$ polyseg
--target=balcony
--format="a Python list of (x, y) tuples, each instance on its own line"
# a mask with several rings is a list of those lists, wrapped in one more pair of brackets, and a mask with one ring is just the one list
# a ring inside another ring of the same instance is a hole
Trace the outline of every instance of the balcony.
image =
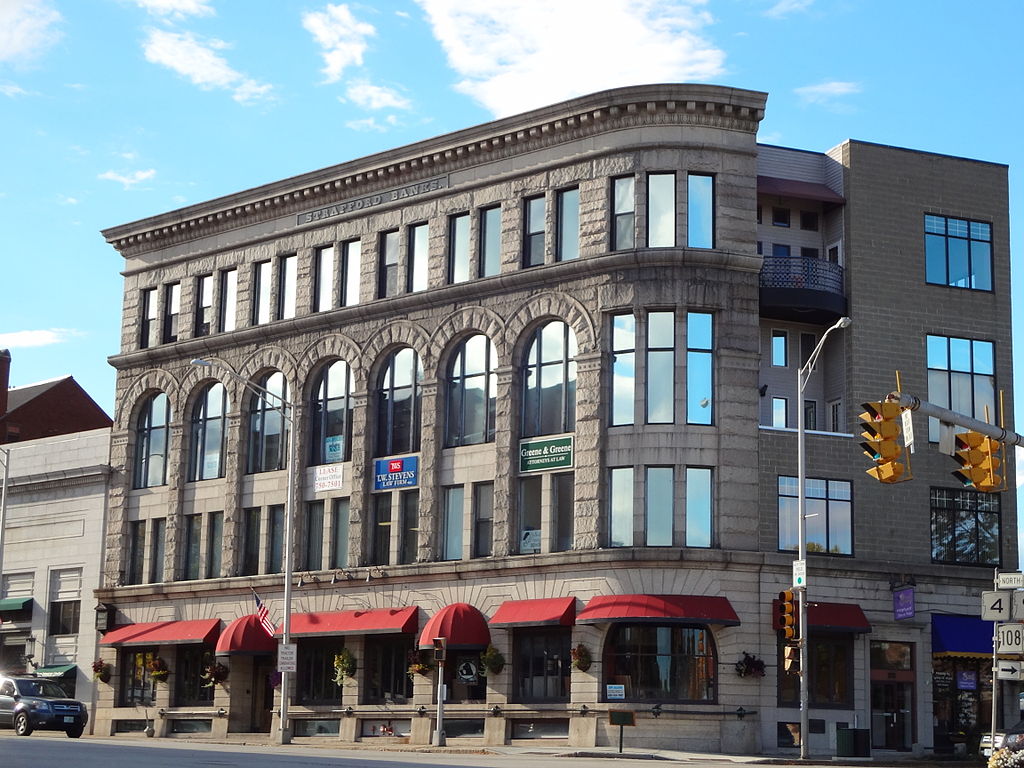
[(796, 256), (764, 256), (760, 277), (760, 316), (773, 319), (821, 324), (830, 323), (847, 314), (847, 303), (844, 293), (843, 267), (823, 258), (808, 258)]

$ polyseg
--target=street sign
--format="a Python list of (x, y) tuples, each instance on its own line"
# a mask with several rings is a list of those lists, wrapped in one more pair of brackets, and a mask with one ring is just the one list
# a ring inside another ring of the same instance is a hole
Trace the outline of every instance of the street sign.
[(1024, 591), (1010, 591), (1011, 611), (1011, 618), (1018, 620), (1024, 619)]
[(982, 620), (989, 621), (1005, 622), (1010, 620), (1013, 615), (1011, 607), (1011, 596), (1015, 593), (1005, 590), (998, 591), (982, 591)]
[(1024, 679), (1022, 676), (1022, 667), (1020, 662), (1016, 661), (1008, 661), (1000, 660), (997, 667), (997, 679), (1004, 680), (1019, 680)]
[(806, 560), (802, 560), (798, 559), (793, 561), (792, 572), (793, 570), (793, 579), (792, 583), (794, 588), (802, 588), (806, 587), (806, 579), (807, 565)]
[(910, 454), (914, 452), (914, 443), (913, 424), (911, 415), (912, 411), (908, 409), (903, 411), (901, 415), (902, 419), (902, 428), (904, 439), (904, 443), (907, 450)]
[(278, 645), (278, 659), (277, 670), (280, 672), (297, 672), (297, 645), (293, 643), (286, 644), (282, 643)]
[(1024, 654), (1024, 625), (1017, 623), (997, 624), (997, 653)]
[(1024, 588), (1024, 573), (1018, 572), (1007, 572), (997, 574), (997, 587), (1000, 589), (1013, 589)]

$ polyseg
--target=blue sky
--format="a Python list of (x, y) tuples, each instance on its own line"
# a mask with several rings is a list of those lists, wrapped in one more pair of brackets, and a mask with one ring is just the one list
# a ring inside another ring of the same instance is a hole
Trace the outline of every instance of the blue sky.
[[(3, 300), (0, 304), (0, 347), (12, 349), (14, 386), (72, 374), (105, 409), (112, 412), (114, 374), (105, 359), (118, 351), (123, 260), (100, 236), (99, 230), (603, 88), (648, 82), (707, 82), (767, 91), (770, 99), (759, 137), (763, 142), (820, 151), (852, 138), (1010, 164), (1014, 254), (1021, 252), (1024, 144), (1021, 140), (1024, 2), (1000, 0), (971, 4), (932, 0), (428, 0), (333, 3), (308, 0), (0, 0), (0, 218)], [(1024, 342), (1019, 311), (1014, 322), (1015, 336)], [(1020, 276), (1015, 281), (1016, 306), (1022, 298)]]

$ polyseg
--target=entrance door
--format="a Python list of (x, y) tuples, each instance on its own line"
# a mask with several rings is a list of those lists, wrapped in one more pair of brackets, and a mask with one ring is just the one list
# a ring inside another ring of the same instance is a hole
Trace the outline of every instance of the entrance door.
[(910, 750), (912, 741), (912, 683), (903, 682), (873, 681), (871, 688), (871, 700), (872, 747), (881, 749)]
[(269, 733), (271, 729), (274, 700), (274, 691), (271, 680), (276, 667), (275, 656), (254, 656), (253, 671), (250, 722), (250, 732), (259, 733)]

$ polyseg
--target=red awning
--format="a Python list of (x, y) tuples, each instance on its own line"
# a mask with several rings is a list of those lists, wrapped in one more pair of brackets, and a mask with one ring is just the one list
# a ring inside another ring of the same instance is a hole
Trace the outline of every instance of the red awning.
[(260, 655), (273, 654), (277, 648), (277, 641), (268, 635), (255, 615), (250, 614), (236, 619), (230, 623), (220, 635), (216, 647), (216, 655)]
[[(415, 633), (418, 623), (417, 606), (411, 607), (316, 613), (294, 614), (291, 618), (290, 635), (295, 636), (402, 633)], [(276, 634), (282, 634), (281, 626)]]
[(757, 190), (759, 194), (818, 201), (827, 203), (844, 204), (846, 199), (824, 184), (812, 182), (801, 181), (758, 175), (757, 180)]
[[(860, 606), (852, 603), (835, 603), (815, 601), (808, 601), (808, 623), (810, 629), (820, 632), (837, 632), (866, 633), (871, 632), (871, 626)], [(774, 629), (780, 629), (778, 608), (779, 602), (776, 598), (772, 605), (773, 615), (772, 623)]]
[(740, 625), (738, 617), (727, 598), (719, 596), (681, 595), (655, 595), (633, 594), (629, 595), (603, 595), (592, 598), (577, 617), (577, 623), (586, 624), (627, 621), (652, 623), (659, 622)]
[(100, 645), (127, 646), (189, 644), (211, 644), (216, 641), (220, 632), (221, 619), (202, 619), (198, 620), (139, 623), (118, 627), (106, 633), (100, 641)]
[(505, 601), (497, 610), (489, 623), (492, 627), (509, 628), (519, 626), (532, 626), (551, 625), (572, 626), (575, 622), (576, 602), (574, 597), (560, 597), (556, 598), (535, 599), (515, 601)]
[(479, 610), (466, 603), (457, 603), (446, 606), (436, 613), (426, 624), (419, 637), (418, 648), (433, 648), (433, 639), (440, 637), (447, 638), (447, 649), (470, 649), (485, 648), (490, 642), (490, 634), (486, 620)]

